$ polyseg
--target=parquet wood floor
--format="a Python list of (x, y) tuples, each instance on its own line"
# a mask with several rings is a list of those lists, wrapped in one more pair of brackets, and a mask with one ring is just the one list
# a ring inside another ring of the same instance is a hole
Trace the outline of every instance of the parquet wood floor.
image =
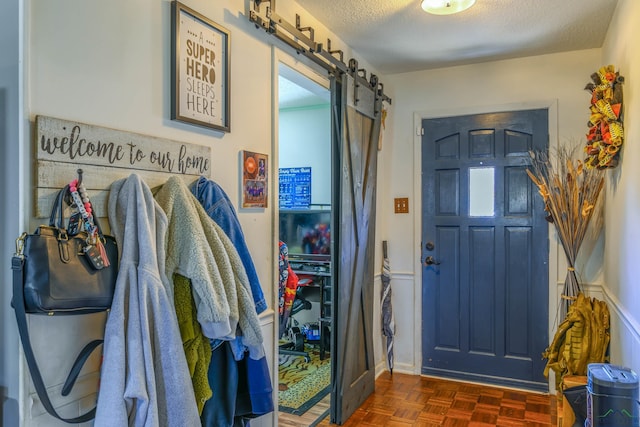
[[(396, 373), (392, 376), (387, 371), (377, 378), (375, 391), (347, 421), (344, 427), (363, 426), (405, 427), (409, 426), (432, 427), (440, 426), (451, 427), (487, 427), (491, 426), (510, 427), (548, 427), (556, 425), (556, 404), (554, 396), (509, 389), (452, 381), (437, 378), (408, 375)], [(318, 426), (333, 426), (326, 417)]]

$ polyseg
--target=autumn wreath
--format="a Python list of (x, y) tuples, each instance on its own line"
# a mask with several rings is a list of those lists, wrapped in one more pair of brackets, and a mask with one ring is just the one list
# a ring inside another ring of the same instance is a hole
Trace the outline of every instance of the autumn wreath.
[(597, 72), (591, 75), (592, 82), (588, 83), (584, 89), (591, 92), (589, 128), (585, 150), (587, 157), (585, 161), (586, 168), (594, 168), (603, 169), (616, 167), (623, 141), (622, 106), (623, 99), (622, 86), (624, 79), (615, 69), (614, 65), (602, 66)]

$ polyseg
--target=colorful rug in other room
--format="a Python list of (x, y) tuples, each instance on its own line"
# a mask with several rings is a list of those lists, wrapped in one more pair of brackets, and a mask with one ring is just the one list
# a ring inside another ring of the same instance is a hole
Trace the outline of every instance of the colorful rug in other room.
[(323, 361), (319, 359), (319, 348), (313, 346), (305, 345), (305, 350), (310, 354), (310, 361), (306, 362), (303, 356), (279, 355), (279, 410), (296, 415), (302, 415), (326, 396), (330, 391), (330, 381), (331, 371), (330, 358), (328, 353)]

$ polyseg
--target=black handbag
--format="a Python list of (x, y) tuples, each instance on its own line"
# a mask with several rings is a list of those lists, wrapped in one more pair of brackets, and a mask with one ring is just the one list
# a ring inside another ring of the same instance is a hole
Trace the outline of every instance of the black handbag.
[[(118, 270), (118, 250), (114, 237), (102, 234), (96, 214), (93, 219), (98, 231), (98, 235), (108, 259), (108, 266), (104, 265), (87, 232), (81, 231), (71, 237), (64, 227), (63, 202), (68, 190), (68, 185), (57, 194), (48, 226), (41, 226), (32, 234), (23, 233), (16, 241), (16, 252), (12, 259), (13, 281), (13, 297), (12, 302), (25, 355), (36, 391), (45, 409), (56, 418), (69, 423), (81, 423), (94, 419), (96, 408), (78, 417), (66, 419), (58, 415), (50, 401), (31, 346), (26, 318), (26, 314), (71, 315), (94, 313), (108, 310), (112, 302)], [(70, 392), (83, 365), (93, 350), (102, 344), (103, 340), (95, 340), (87, 344), (76, 359), (62, 390), (62, 395), (66, 396)]]
[(25, 311), (30, 314), (67, 315), (93, 313), (108, 310), (112, 301), (118, 269), (118, 251), (114, 237), (103, 234), (94, 214), (94, 220), (98, 229), (98, 235), (103, 245), (110, 263), (108, 267), (96, 267), (94, 259), (97, 252), (86, 248), (92, 247), (87, 231), (80, 231), (77, 235), (70, 236), (64, 226), (63, 202), (68, 186), (58, 193), (53, 207), (48, 226), (41, 226), (32, 234), (23, 233), (18, 239), (16, 245), (16, 256), (22, 259), (22, 277), (24, 293)]

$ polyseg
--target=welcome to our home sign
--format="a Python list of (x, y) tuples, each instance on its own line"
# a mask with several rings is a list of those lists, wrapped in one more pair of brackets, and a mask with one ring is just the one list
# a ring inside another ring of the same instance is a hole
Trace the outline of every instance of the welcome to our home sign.
[(36, 168), (37, 172), (35, 205), (35, 216), (39, 218), (48, 217), (56, 193), (77, 176), (77, 169), (83, 169), (83, 180), (96, 211), (102, 216), (106, 216), (106, 201), (110, 185), (114, 181), (136, 173), (152, 188), (165, 183), (171, 173), (180, 176), (189, 184), (201, 176), (209, 177), (211, 173), (211, 148), (204, 146), (192, 144), (44, 116), (36, 116)]

